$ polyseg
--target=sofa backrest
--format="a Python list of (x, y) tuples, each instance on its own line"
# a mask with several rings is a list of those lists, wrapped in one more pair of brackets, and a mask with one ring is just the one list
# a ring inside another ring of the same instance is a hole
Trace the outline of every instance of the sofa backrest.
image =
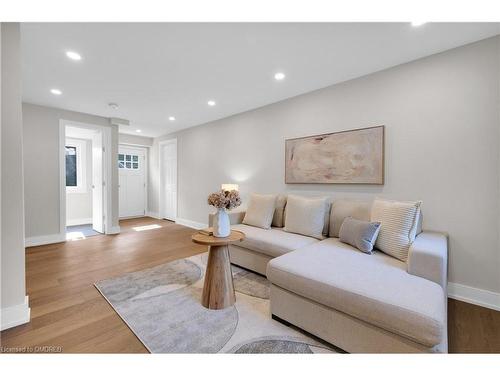
[[(327, 199), (327, 215), (325, 215), (325, 224), (323, 234), (330, 237), (339, 237), (340, 226), (341, 226), (345, 218), (350, 216), (359, 220), (370, 221), (371, 213), (372, 201), (367, 201), (348, 199), (334, 199), (331, 197)], [(274, 227), (284, 227), (286, 215), (286, 206), (287, 194), (280, 194), (277, 199), (277, 203), (273, 218), (272, 225)], [(420, 210), (417, 219), (417, 235), (422, 232), (422, 224), (423, 218), (422, 213)]]
[(345, 218), (352, 217), (355, 219), (366, 221), (370, 221), (372, 201), (364, 201), (344, 199), (335, 199), (333, 202), (330, 213), (329, 237), (339, 237), (340, 228)]

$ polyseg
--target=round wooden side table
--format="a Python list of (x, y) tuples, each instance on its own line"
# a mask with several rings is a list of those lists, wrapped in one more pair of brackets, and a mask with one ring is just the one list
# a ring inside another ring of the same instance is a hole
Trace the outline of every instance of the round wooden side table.
[(192, 236), (192, 241), (196, 243), (209, 246), (209, 253), (205, 276), (202, 298), (201, 302), (203, 306), (209, 309), (223, 309), (234, 305), (236, 299), (234, 289), (229, 253), (228, 244), (241, 241), (245, 238), (245, 234), (239, 231), (232, 230), (228, 237), (221, 238), (203, 234), (198, 232)]

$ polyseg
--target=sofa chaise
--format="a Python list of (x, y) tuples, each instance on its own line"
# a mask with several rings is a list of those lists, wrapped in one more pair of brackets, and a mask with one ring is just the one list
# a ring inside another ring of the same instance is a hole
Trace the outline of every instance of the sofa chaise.
[(267, 276), (271, 284), (270, 304), (273, 318), (290, 323), (348, 352), (357, 353), (396, 352), (447, 352), (447, 236), (442, 233), (421, 230), (421, 214), (416, 238), (409, 249), (408, 260), (404, 262), (378, 251), (368, 255), (340, 241), (338, 237), (339, 225), (348, 216), (369, 222), (371, 202), (336, 200), (330, 206), (323, 240), (287, 232), (277, 226), (266, 229), (241, 224), (245, 213), (241, 211), (230, 213), (232, 227), (245, 233), (246, 239), (236, 245), (230, 245), (230, 257), (232, 263)]

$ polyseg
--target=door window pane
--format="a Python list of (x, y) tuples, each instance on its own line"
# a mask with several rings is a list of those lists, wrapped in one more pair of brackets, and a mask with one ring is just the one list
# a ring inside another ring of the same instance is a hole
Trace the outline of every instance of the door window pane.
[(125, 160), (124, 159), (124, 154), (119, 154), (118, 156), (118, 160), (121, 161)]
[(138, 156), (137, 155), (133, 155), (133, 159), (131, 159), (135, 162), (139, 161), (138, 160)]
[(125, 168), (124, 162), (123, 161), (119, 161), (118, 165), (120, 169), (121, 168)]
[(66, 146), (65, 158), (66, 162), (66, 186), (77, 186), (77, 162), (76, 147), (72, 146)]
[(133, 169), (138, 169), (138, 163), (133, 163)]
[(126, 168), (131, 169), (131, 164), (133, 163), (129, 162), (126, 162)]
[(131, 155), (126, 155), (126, 159), (124, 160), (128, 161), (131, 161)]

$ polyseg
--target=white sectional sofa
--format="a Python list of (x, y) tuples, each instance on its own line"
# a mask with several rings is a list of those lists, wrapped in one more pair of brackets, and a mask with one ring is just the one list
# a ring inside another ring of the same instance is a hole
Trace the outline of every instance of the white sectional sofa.
[(244, 211), (230, 213), (233, 228), (246, 233), (246, 239), (237, 245), (230, 245), (230, 262), (267, 276), (271, 284), (271, 312), (274, 318), (290, 323), (344, 350), (351, 353), (400, 352), (447, 352), (447, 236), (441, 233), (418, 230), (418, 235), (409, 250), (408, 262), (404, 262), (378, 251), (370, 256), (338, 240), (338, 227), (347, 215), (369, 222), (371, 202), (344, 201), (340, 204), (331, 205), (327, 226), (328, 237), (322, 240), (287, 232), (280, 228), (263, 229), (242, 224)]

